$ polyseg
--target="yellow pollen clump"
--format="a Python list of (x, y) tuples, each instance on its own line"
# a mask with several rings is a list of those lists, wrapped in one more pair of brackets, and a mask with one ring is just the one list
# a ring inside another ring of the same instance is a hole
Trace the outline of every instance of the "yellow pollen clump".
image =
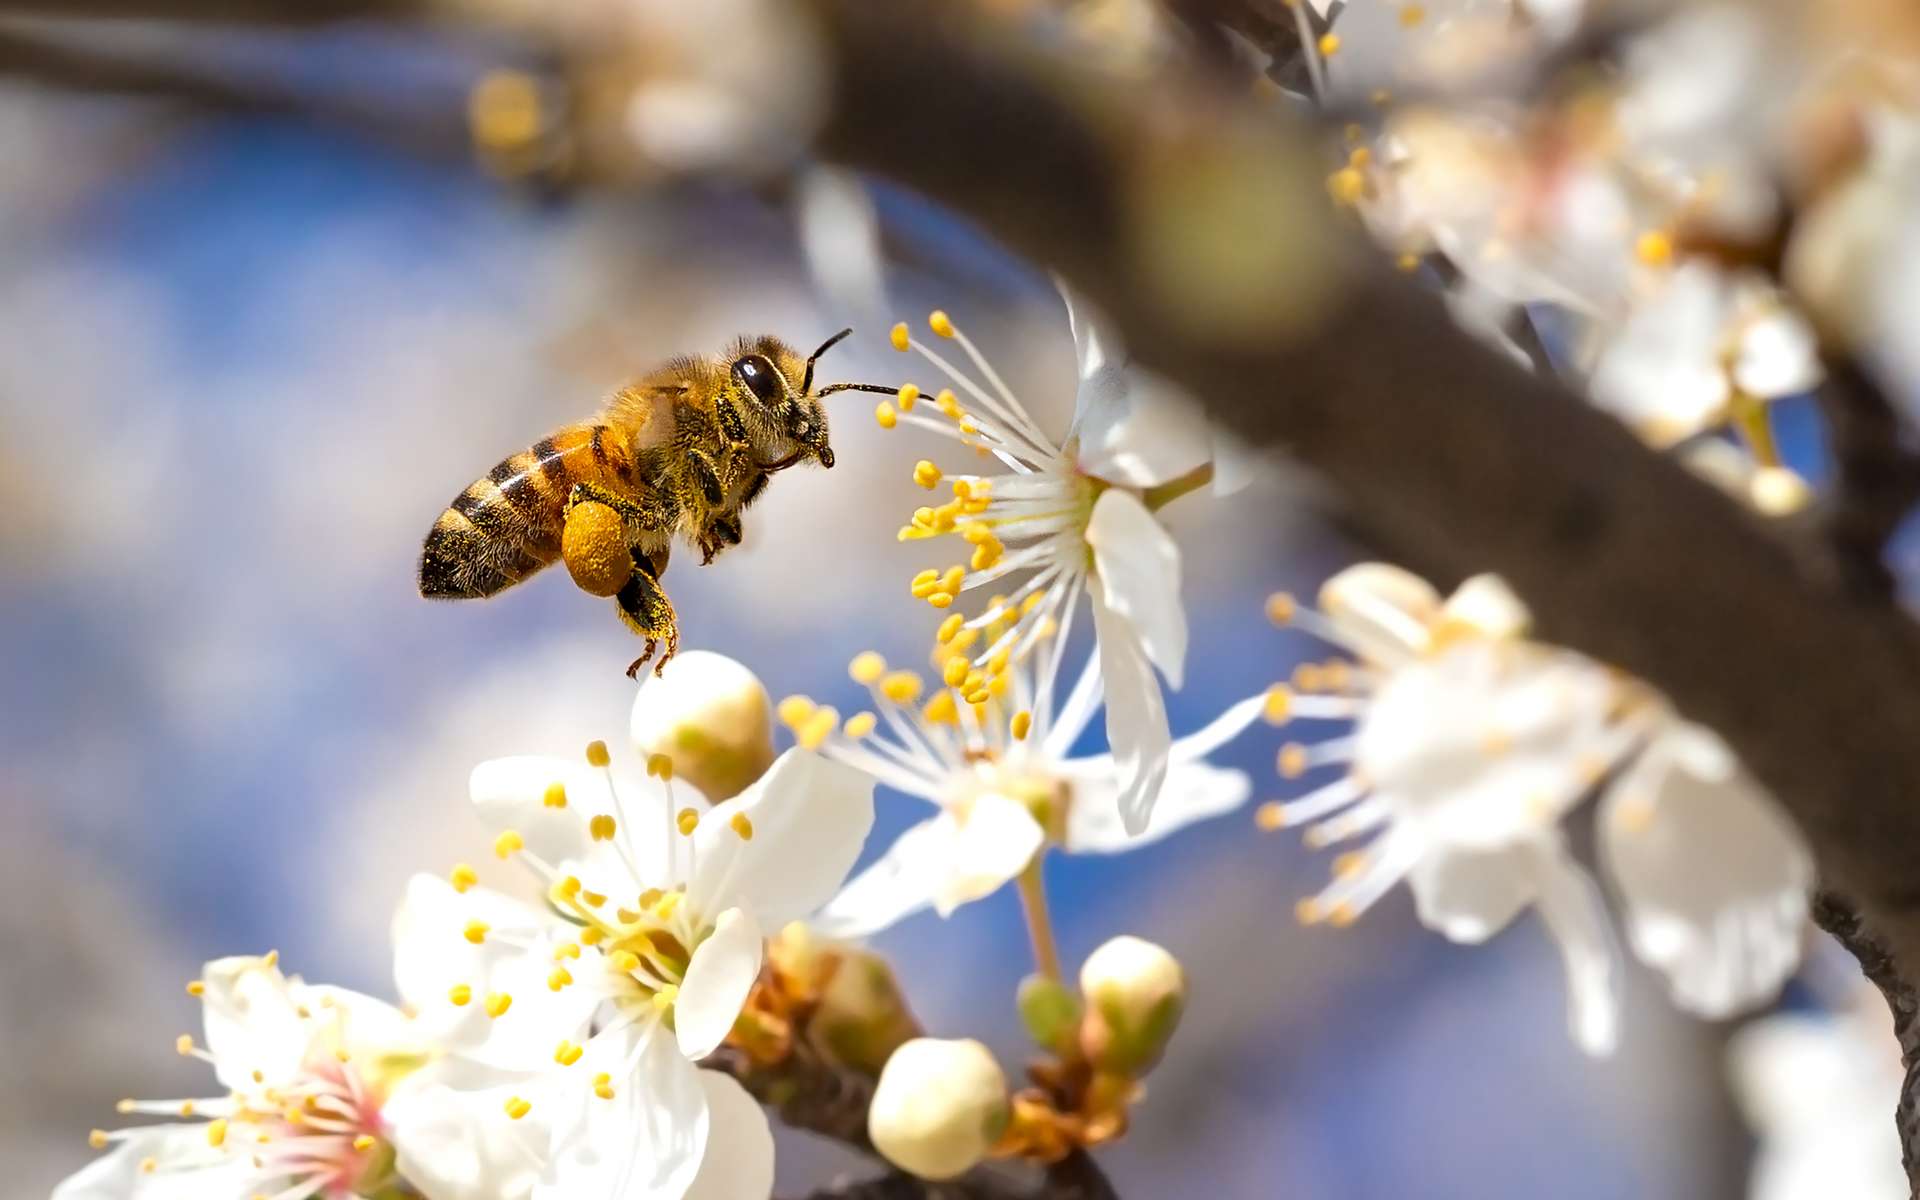
[(823, 706), (815, 711), (806, 722), (794, 730), (797, 742), (806, 750), (817, 750), (832, 734), (839, 725), (839, 713), (830, 706)]
[(1317, 43), (1320, 54), (1324, 57), (1330, 57), (1338, 53), (1342, 44), (1340, 37), (1333, 33), (1328, 33), (1321, 36)]
[(502, 832), (496, 837), (493, 847), (495, 855), (502, 860), (507, 859), (513, 854), (524, 849), (525, 844), (523, 838), (517, 831), (509, 829)]
[(924, 719), (933, 724), (949, 724), (957, 720), (957, 707), (951, 692), (942, 691), (933, 695), (924, 707), (922, 713)]
[(609, 965), (617, 972), (624, 974), (630, 973), (638, 968), (640, 961), (639, 956), (630, 950), (616, 950), (608, 956)]
[(555, 882), (553, 889), (554, 894), (561, 900), (570, 900), (578, 896), (583, 888), (582, 882), (577, 876), (568, 875)]
[(472, 1001), (472, 989), (469, 984), (455, 984), (449, 991), (449, 1000), (455, 1007), (463, 1007)]
[(604, 931), (598, 927), (590, 926), (581, 930), (578, 936), (580, 943), (584, 946), (597, 946), (606, 936)]
[(652, 997), (652, 1004), (658, 1010), (663, 1012), (672, 1007), (677, 998), (678, 988), (671, 984), (665, 984)]
[(904, 321), (897, 323), (891, 328), (889, 336), (890, 342), (894, 349), (903, 353), (908, 350), (910, 341), (908, 324)]
[(865, 651), (855, 657), (849, 664), (849, 675), (854, 681), (866, 686), (870, 686), (879, 681), (886, 672), (886, 664), (884, 658), (875, 651)]
[(1399, 24), (1403, 27), (1410, 28), (1415, 27), (1423, 23), (1427, 15), (1424, 6), (1417, 4), (1408, 4), (1401, 7), (1398, 13)]
[(751, 841), (754, 831), (751, 820), (745, 812), (737, 812), (728, 820), (729, 828), (744, 841)]
[(1399, 254), (1395, 261), (1396, 268), (1402, 272), (1410, 274), (1416, 272), (1421, 265), (1421, 259), (1419, 255), (1409, 252)]
[(863, 711), (849, 718), (843, 727), (844, 735), (851, 739), (858, 740), (871, 734), (877, 726), (877, 717), (874, 713)]
[(516, 1096), (508, 1099), (504, 1106), (504, 1110), (510, 1119), (517, 1121), (525, 1117), (531, 1110), (530, 1102), (520, 1097)]
[(802, 695), (791, 695), (782, 700), (777, 707), (776, 712), (780, 721), (791, 729), (796, 729), (812, 715), (816, 707), (811, 699)]
[(1657, 230), (1651, 230), (1641, 234), (1636, 240), (1634, 251), (1636, 259), (1643, 264), (1652, 267), (1666, 266), (1671, 263), (1674, 255), (1674, 246), (1671, 238), (1667, 233)]
[(595, 841), (609, 841), (613, 839), (617, 831), (617, 826), (614, 816), (607, 814), (597, 814), (589, 821), (589, 830), (591, 839)]
[(1030, 711), (1022, 710), (1012, 716), (1010, 730), (1012, 737), (1016, 740), (1024, 740), (1030, 731), (1033, 719)]
[(1324, 687), (1322, 668), (1316, 663), (1303, 663), (1298, 665), (1292, 673), (1291, 680), (1295, 690), (1303, 692), (1318, 692)]
[(580, 900), (590, 907), (598, 907), (606, 903), (607, 897), (603, 894), (596, 892), (583, 890), (580, 894)]
[(990, 536), (978, 545), (970, 559), (971, 568), (977, 571), (984, 571), (997, 564), (1004, 553), (1004, 545), (997, 539)]
[(965, 412), (959, 403), (955, 392), (950, 389), (942, 389), (934, 398), (935, 406), (949, 419), (957, 421), (965, 417)]
[(177, 1053), (183, 1056), (191, 1056), (194, 1052), (195, 1046), (191, 1035), (183, 1034), (176, 1039), (175, 1046)]
[(195, 1115), (196, 1109), (195, 1102), (188, 1100), (181, 1103), (177, 1111), (179, 1116), (183, 1118), (189, 1118)]
[(699, 814), (691, 807), (681, 809), (676, 816), (676, 825), (682, 835), (689, 836), (695, 831), (699, 822)]
[(1282, 747), (1278, 753), (1276, 765), (1278, 772), (1283, 778), (1291, 780), (1300, 777), (1308, 769), (1308, 753), (1306, 747), (1298, 743), (1288, 743)]
[(97, 1150), (106, 1148), (110, 1141), (110, 1136), (105, 1130), (95, 1129), (89, 1132), (88, 1139), (90, 1147)]
[(361, 1134), (356, 1137), (352, 1143), (353, 1147), (357, 1152), (364, 1153), (371, 1150), (378, 1144), (378, 1140), (371, 1135)]
[(1268, 724), (1277, 726), (1285, 723), (1290, 719), (1292, 706), (1292, 693), (1285, 685), (1275, 684), (1268, 689), (1264, 701), (1262, 714), (1264, 719)]
[(1350, 151), (1348, 159), (1349, 165), (1355, 168), (1363, 168), (1371, 164), (1372, 158), (1371, 149), (1365, 146), (1356, 146)]
[(963, 656), (957, 655), (947, 660), (942, 670), (943, 680), (948, 687), (959, 687), (966, 678), (969, 668), (969, 661)]
[(921, 393), (918, 387), (910, 383), (899, 387), (896, 398), (900, 412), (911, 412)]
[(450, 872), (449, 879), (451, 886), (459, 893), (465, 893), (478, 882), (478, 875), (474, 868), (467, 864), (462, 863), (454, 866)]
[(895, 428), (898, 422), (897, 412), (892, 402), (882, 401), (876, 405), (874, 412), (875, 419), (880, 428), (887, 430)]
[(949, 650), (955, 653), (965, 652), (978, 640), (980, 633), (979, 628), (961, 628), (947, 644)]
[(1257, 828), (1264, 832), (1274, 832), (1285, 827), (1287, 820), (1284, 805), (1277, 801), (1269, 801), (1260, 805), (1255, 811), (1254, 818)]
[(614, 1096), (614, 1091), (611, 1085), (611, 1077), (609, 1073), (602, 1072), (596, 1075), (593, 1084), (593, 1089), (596, 1096), (604, 1100), (611, 1100)]
[(1330, 195), (1338, 203), (1346, 205), (1356, 204), (1365, 197), (1366, 183), (1364, 174), (1354, 166), (1347, 166), (1333, 172), (1327, 177), (1327, 187)]
[(918, 460), (913, 470), (913, 479), (916, 484), (926, 490), (933, 490), (941, 481), (943, 476), (939, 467), (929, 460)]
[(556, 946), (553, 952), (553, 958), (557, 961), (564, 958), (579, 960), (581, 954), (581, 950), (577, 943), (567, 942)]
[(943, 310), (935, 310), (928, 316), (928, 324), (932, 331), (937, 335), (944, 338), (951, 338), (955, 336), (956, 330), (947, 313)]
[(572, 976), (564, 966), (557, 965), (550, 973), (547, 983), (550, 990), (557, 993), (575, 981)]
[(483, 944), (490, 929), (489, 924), (474, 918), (468, 922), (463, 931), (463, 937), (469, 942), (476, 945)]
[(598, 768), (607, 767), (610, 763), (610, 754), (605, 741), (595, 740), (586, 745), (585, 755), (589, 765)]
[(892, 702), (904, 705), (914, 703), (924, 691), (924, 682), (917, 673), (902, 670), (890, 673), (881, 680), (880, 689), (883, 695)]
[(224, 1118), (217, 1118), (208, 1124), (206, 1134), (208, 1144), (212, 1147), (221, 1147), (225, 1142), (228, 1129), (228, 1120)]
[(925, 598), (932, 607), (943, 609), (950, 607), (955, 599), (954, 594), (946, 591), (934, 591)]
[(485, 1010), (490, 1017), (498, 1018), (504, 1015), (512, 1005), (512, 997), (509, 993), (495, 992), (487, 995), (483, 1002)]
[(570, 1066), (579, 1060), (583, 1053), (583, 1047), (575, 1044), (569, 1040), (563, 1039), (557, 1046), (554, 1056), (555, 1063), (564, 1066)]

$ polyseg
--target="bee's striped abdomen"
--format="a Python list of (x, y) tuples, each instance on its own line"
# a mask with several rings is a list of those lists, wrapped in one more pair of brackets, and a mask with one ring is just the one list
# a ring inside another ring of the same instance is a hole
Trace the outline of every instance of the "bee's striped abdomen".
[(420, 594), (430, 598), (476, 598), (490, 596), (535, 573), (558, 556), (566, 499), (575, 482), (608, 482), (618, 487), (631, 470), (623, 445), (603, 424), (568, 427), (497, 464), (487, 476), (469, 485), (437, 519), (426, 540), (419, 569)]

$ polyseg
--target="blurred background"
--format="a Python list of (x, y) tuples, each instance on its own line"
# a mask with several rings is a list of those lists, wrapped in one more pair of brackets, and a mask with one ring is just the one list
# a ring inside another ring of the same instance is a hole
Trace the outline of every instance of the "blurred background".
[[(305, 977), (390, 993), (386, 924), (408, 874), (483, 855), (485, 833), (467, 811), (466, 775), (485, 756), (624, 743), (634, 643), (610, 610), (553, 572), (484, 604), (430, 605), (415, 594), (419, 539), (463, 485), (660, 359), (763, 330), (807, 346), (852, 320), (858, 333), (828, 359), (831, 378), (899, 381), (883, 322), (948, 308), (1056, 432), (1069, 419), (1074, 363), (1063, 312), (1049, 282), (914, 197), (870, 188), (886, 234), (888, 314), (850, 313), (809, 268), (788, 193), (682, 186), (646, 198), (546, 200), (464, 165), (427, 166), (352, 137), (266, 116), (182, 122), (142, 107), (0, 90), (0, 536), (0, 956), (1, 1196), (34, 1199), (87, 1159), (86, 1130), (111, 1121), (116, 1097), (201, 1094), (209, 1081), (170, 1047), (198, 1018), (183, 985), (209, 957), (276, 948)], [(1055, 859), (1050, 873), (1069, 960), (1122, 931), (1158, 939), (1184, 959), (1193, 981), (1190, 1013), (1128, 1140), (1101, 1155), (1126, 1196), (1315, 1197), (1735, 1197), (1750, 1147), (1723, 1083), (1723, 1030), (1678, 1018), (1636, 966), (1622, 1054), (1587, 1062), (1565, 1034), (1561, 967), (1532, 917), (1478, 951), (1458, 950), (1416, 927), (1403, 891), (1349, 931), (1298, 928), (1292, 904), (1324, 880), (1327, 860), (1255, 831), (1249, 810), (1119, 859)], [(917, 500), (910, 465), (947, 448), (906, 428), (883, 434), (858, 400), (835, 411), (836, 470), (786, 474), (751, 516), (745, 545), (705, 571), (684, 555), (666, 580), (691, 646), (725, 650), (760, 672), (770, 690), (858, 707), (844, 664), (863, 648), (916, 661), (935, 622), (904, 587), (931, 552), (892, 537)], [(1365, 554), (1313, 515), (1311, 487), (1276, 463), (1271, 478), (1225, 502), (1197, 494), (1168, 510), (1184, 547), (1195, 670), (1169, 705), (1178, 734), (1325, 649), (1265, 623), (1260, 601), (1276, 587), (1310, 592), (1327, 573)], [(945, 920), (924, 914), (880, 937), (930, 1031), (983, 1037), (1010, 1063), (1022, 1055), (1010, 997), (1029, 960), (1011, 890)], [(783, 1143), (782, 1188), (801, 1191), (852, 1164), (796, 1136)], [(1259, 728), (1221, 755), (1277, 796), (1272, 731)], [(879, 845), (918, 814), (912, 802), (883, 793)]]

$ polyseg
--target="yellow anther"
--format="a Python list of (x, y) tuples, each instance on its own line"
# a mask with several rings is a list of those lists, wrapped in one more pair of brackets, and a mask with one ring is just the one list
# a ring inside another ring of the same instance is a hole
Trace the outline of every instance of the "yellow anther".
[(942, 670), (943, 680), (948, 687), (960, 687), (967, 677), (970, 665), (968, 660), (964, 656), (956, 655), (947, 660)]
[(957, 428), (962, 435), (971, 436), (978, 434), (980, 430), (976, 421), (970, 416), (964, 416), (958, 421)]
[(1045, 599), (1041, 592), (1033, 592), (1022, 603), (1021, 612), (1023, 616), (1033, 611)]
[(186, 985), (186, 990), (189, 995), (197, 998), (205, 996), (206, 990), (205, 982), (198, 980), (191, 980)]
[(583, 903), (591, 907), (598, 907), (604, 904), (607, 898), (604, 894), (592, 891), (584, 890), (580, 894), (580, 898)]
[[(954, 653), (964, 653), (978, 640), (980, 633), (979, 628), (967, 628), (959, 631), (947, 644), (947, 649)], [(955, 619), (951, 616), (949, 620)]]
[(596, 1096), (604, 1100), (611, 1100), (614, 1096), (614, 1090), (611, 1085), (611, 1074), (603, 1072), (596, 1075), (593, 1084), (593, 1089)]
[(957, 564), (949, 567), (941, 578), (941, 589), (957, 595), (965, 578), (965, 569)]
[(555, 1049), (554, 1060), (557, 1064), (564, 1066), (570, 1066), (579, 1060), (583, 1053), (583, 1047), (563, 1038)]
[(816, 707), (811, 699), (803, 695), (794, 695), (784, 698), (777, 707), (776, 713), (782, 723), (792, 729), (796, 729), (812, 715)]
[(938, 609), (946, 609), (953, 604), (955, 597), (953, 593), (942, 590), (933, 592), (925, 597), (929, 605)]
[(1419, 25), (1424, 22), (1427, 14), (1423, 5), (1417, 4), (1406, 4), (1399, 9), (1398, 16), (1399, 23), (1402, 27), (1411, 28)]
[(1030, 711), (1022, 710), (1012, 716), (1010, 727), (1011, 736), (1016, 740), (1024, 740), (1030, 731), (1033, 719)]
[(1343, 692), (1348, 690), (1352, 682), (1352, 666), (1343, 660), (1331, 659), (1322, 665), (1322, 682), (1326, 690), (1333, 692)]
[(956, 613), (949, 616), (942, 622), (937, 633), (937, 642), (942, 645), (949, 643), (958, 635), (965, 622), (965, 615)]
[(1322, 690), (1324, 683), (1323, 671), (1320, 665), (1312, 663), (1300, 663), (1292, 673), (1291, 679), (1294, 689), (1301, 692), (1316, 692)]
[(653, 994), (651, 1001), (656, 1010), (664, 1012), (672, 1007), (677, 998), (678, 988), (671, 984), (666, 984)]
[(957, 399), (957, 395), (950, 389), (942, 389), (934, 398), (935, 406), (948, 418), (957, 421), (963, 418), (966, 414)]
[(638, 902), (642, 908), (651, 908), (656, 905), (665, 893), (661, 888), (649, 888), (641, 893)]
[(830, 706), (823, 706), (814, 712), (808, 721), (794, 731), (796, 740), (801, 747), (808, 750), (818, 750), (838, 727), (840, 718), (837, 710)]
[(581, 950), (577, 943), (565, 942), (556, 946), (553, 952), (553, 956), (556, 961), (565, 958), (578, 960), (581, 955)]
[(935, 310), (929, 315), (928, 322), (930, 327), (935, 334), (944, 338), (951, 338), (955, 336), (956, 331), (947, 313), (943, 310)]
[(105, 1130), (94, 1129), (87, 1135), (90, 1147), (97, 1150), (106, 1148), (110, 1142), (110, 1136)]
[(1364, 168), (1370, 164), (1372, 159), (1372, 150), (1365, 146), (1356, 146), (1350, 152), (1348, 158), (1348, 165), (1357, 168)]
[(877, 715), (871, 712), (863, 711), (848, 718), (843, 727), (843, 732), (846, 737), (853, 740), (859, 740), (871, 734), (877, 726)]
[(1356, 907), (1348, 902), (1343, 901), (1335, 904), (1327, 915), (1328, 923), (1337, 928), (1344, 928), (1350, 926), (1357, 920), (1359, 913)]
[(1284, 805), (1277, 801), (1269, 801), (1260, 805), (1256, 810), (1254, 816), (1256, 827), (1265, 832), (1274, 832), (1286, 826), (1287, 820)]
[(994, 538), (991, 526), (983, 521), (971, 521), (959, 527), (959, 531), (964, 540), (974, 545), (979, 545)]
[(544, 807), (554, 809), (564, 809), (568, 802), (567, 794), (564, 784), (559, 781), (553, 781), (545, 790), (542, 797), (542, 803)]
[(1420, 268), (1422, 260), (1418, 254), (1407, 252), (1399, 255), (1395, 261), (1396, 268), (1404, 273), (1410, 274), (1415, 272)]
[(882, 401), (875, 406), (874, 414), (876, 421), (880, 428), (887, 430), (895, 428), (898, 422), (898, 415), (893, 403)]
[(464, 939), (475, 945), (483, 944), (490, 929), (488, 923), (473, 918), (466, 925), (463, 932)]
[(1350, 851), (1337, 856), (1333, 861), (1331, 869), (1335, 878), (1349, 878), (1357, 874), (1367, 866), (1369, 858), (1365, 851)]
[(909, 329), (907, 323), (903, 321), (895, 324), (890, 331), (890, 342), (894, 349), (901, 352), (906, 352), (910, 346)]
[[(975, 483), (965, 478), (955, 478), (950, 483), (956, 500), (965, 501), (974, 498), (975, 492)], [(984, 489), (987, 485), (982, 481), (979, 486)]]
[(939, 484), (943, 477), (941, 470), (938, 466), (929, 460), (918, 460), (913, 470), (913, 478), (916, 484), (924, 489), (932, 490)]
[(1285, 723), (1290, 719), (1292, 707), (1292, 693), (1285, 685), (1275, 684), (1268, 689), (1264, 701), (1262, 713), (1264, 719), (1269, 724), (1278, 726)]
[(1330, 57), (1338, 53), (1342, 44), (1340, 37), (1333, 33), (1327, 33), (1320, 37), (1317, 44), (1319, 52), (1322, 57)]
[(132, 1113), (137, 1108), (138, 1102), (131, 1098), (124, 1098), (116, 1101), (115, 1108), (118, 1113), (125, 1114)]
[(647, 772), (650, 777), (655, 777), (665, 781), (671, 781), (674, 773), (674, 764), (672, 759), (669, 755), (662, 753), (649, 754), (647, 761)]
[(728, 821), (729, 828), (744, 841), (751, 841), (754, 831), (751, 820), (745, 812), (736, 812)]
[(496, 838), (493, 845), (494, 852), (497, 857), (503, 860), (524, 849), (525, 843), (521, 834), (514, 830), (508, 829), (500, 833)]
[(177, 1110), (179, 1116), (183, 1118), (190, 1118), (194, 1116), (196, 1112), (196, 1106), (193, 1100), (182, 1101)]
[(1671, 237), (1667, 233), (1657, 230), (1651, 230), (1641, 234), (1637, 239), (1635, 245), (1635, 257), (1644, 265), (1656, 267), (1669, 265), (1673, 260), (1675, 248)]
[[(641, 919), (641, 913), (622, 906), (616, 909), (616, 919), (624, 925), (637, 925)], [(652, 902), (657, 901), (659, 893), (656, 891), (651, 902), (644, 893), (640, 901), (642, 907), (651, 907)]]
[(576, 876), (568, 875), (555, 882), (552, 889), (555, 896), (564, 901), (571, 900), (579, 895), (583, 887), (582, 881)]
[(910, 583), (910, 594), (917, 599), (927, 599), (937, 592), (942, 591), (938, 575), (927, 578), (917, 577)]
[(210, 1147), (221, 1147), (225, 1142), (228, 1129), (228, 1120), (224, 1118), (216, 1118), (209, 1123), (206, 1130), (206, 1138)]
[(617, 824), (614, 817), (609, 814), (596, 814), (589, 821), (589, 831), (591, 839), (595, 841), (609, 841), (613, 839), (617, 831)]
[(848, 668), (850, 677), (856, 682), (866, 686), (871, 686), (880, 680), (886, 671), (886, 663), (881, 655), (873, 651), (865, 651), (855, 656)]
[(142, 1159), (139, 1164), (139, 1171), (144, 1174), (153, 1174), (157, 1172), (158, 1168), (158, 1161), (156, 1157), (149, 1156)]
[(557, 993), (574, 982), (573, 975), (562, 965), (556, 965), (549, 975), (547, 981), (547, 985), (550, 990)]
[(1322, 907), (1317, 899), (1309, 897), (1297, 902), (1295, 906), (1295, 915), (1297, 920), (1304, 925), (1316, 924), (1324, 918)]
[(504, 1109), (509, 1118), (516, 1121), (525, 1117), (531, 1110), (531, 1103), (523, 1098), (516, 1096), (508, 1099), (505, 1104)]
[(277, 949), (270, 949), (262, 958), (262, 965), (268, 969), (272, 969), (277, 966), (279, 959), (279, 954)]
[(1364, 198), (1366, 190), (1366, 179), (1362, 171), (1353, 166), (1347, 166), (1332, 172), (1327, 179), (1328, 194), (1339, 204), (1354, 205)]
[(189, 1056), (193, 1054), (195, 1049), (193, 1038), (187, 1034), (182, 1034), (176, 1039), (175, 1046), (177, 1053), (183, 1056)]
[(487, 995), (483, 1002), (485, 1010), (490, 1017), (498, 1018), (505, 1014), (512, 1005), (512, 997), (509, 993), (495, 992)]
[(352, 1141), (353, 1149), (360, 1153), (365, 1153), (373, 1149), (378, 1145), (378, 1141), (374, 1136), (367, 1134), (360, 1134)]
[(699, 814), (693, 809), (689, 807), (680, 810), (676, 815), (676, 827), (683, 836), (691, 836), (699, 824)]
[(1289, 780), (1298, 778), (1307, 771), (1309, 755), (1306, 747), (1298, 743), (1288, 743), (1280, 748), (1277, 756), (1276, 767), (1281, 777)]
[(602, 769), (610, 764), (610, 754), (606, 743), (600, 739), (589, 742), (585, 750), (585, 757), (590, 766)]
[(1008, 669), (1011, 662), (1012, 652), (1010, 647), (1004, 647), (990, 656), (986, 668), (989, 674), (993, 676), (1003, 675)]
[(911, 412), (921, 393), (918, 387), (910, 383), (898, 389), (896, 398), (899, 410), (903, 412)]
[(637, 969), (641, 963), (638, 955), (631, 951), (622, 949), (612, 952), (608, 957), (609, 965), (618, 973), (627, 974)]
[(578, 935), (579, 942), (584, 946), (597, 946), (606, 936), (605, 931), (597, 926), (588, 926), (580, 931)]
[(903, 670), (891, 672), (882, 679), (880, 689), (883, 695), (892, 702), (903, 705), (914, 703), (924, 691), (924, 683), (920, 676), (913, 672)]
[(922, 717), (930, 723), (939, 724), (952, 724), (957, 718), (957, 705), (951, 692), (943, 690), (934, 694), (922, 709)]
[(450, 1002), (457, 1007), (463, 1007), (472, 1001), (472, 989), (470, 985), (463, 983), (454, 985), (449, 991), (448, 996)]
[(670, 920), (677, 909), (683, 897), (683, 892), (675, 891), (664, 894), (654, 905), (654, 912), (657, 918), (663, 921)]
[(461, 863), (454, 866), (450, 872), (449, 879), (451, 886), (459, 893), (465, 893), (478, 882), (478, 875), (474, 868), (467, 864)]
[(1004, 545), (996, 538), (990, 538), (977, 546), (970, 560), (970, 567), (976, 571), (984, 571), (997, 564), (1004, 553)]

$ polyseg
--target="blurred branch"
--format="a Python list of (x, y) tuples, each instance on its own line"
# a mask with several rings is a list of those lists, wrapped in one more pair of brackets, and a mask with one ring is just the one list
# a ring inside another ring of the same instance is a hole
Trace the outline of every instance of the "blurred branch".
[(1896, 1122), (1901, 1138), (1903, 1164), (1910, 1183), (1920, 1176), (1920, 1094), (1920, 995), (1882, 940), (1864, 928), (1858, 911), (1848, 900), (1831, 892), (1816, 894), (1812, 913), (1816, 922), (1855, 956), (1867, 978), (1881, 991), (1894, 1017), (1894, 1030), (1901, 1049), (1905, 1078), (1896, 1109)]
[(1881, 386), (1855, 357), (1830, 360), (1818, 396), (1826, 420), (1837, 479), (1825, 516), (1826, 532), (1853, 587), (1869, 595), (1888, 597), (1895, 592), (1895, 580), (1884, 560), (1885, 547), (1906, 515), (1920, 499), (1920, 456), (1905, 439), (1901, 421)]

